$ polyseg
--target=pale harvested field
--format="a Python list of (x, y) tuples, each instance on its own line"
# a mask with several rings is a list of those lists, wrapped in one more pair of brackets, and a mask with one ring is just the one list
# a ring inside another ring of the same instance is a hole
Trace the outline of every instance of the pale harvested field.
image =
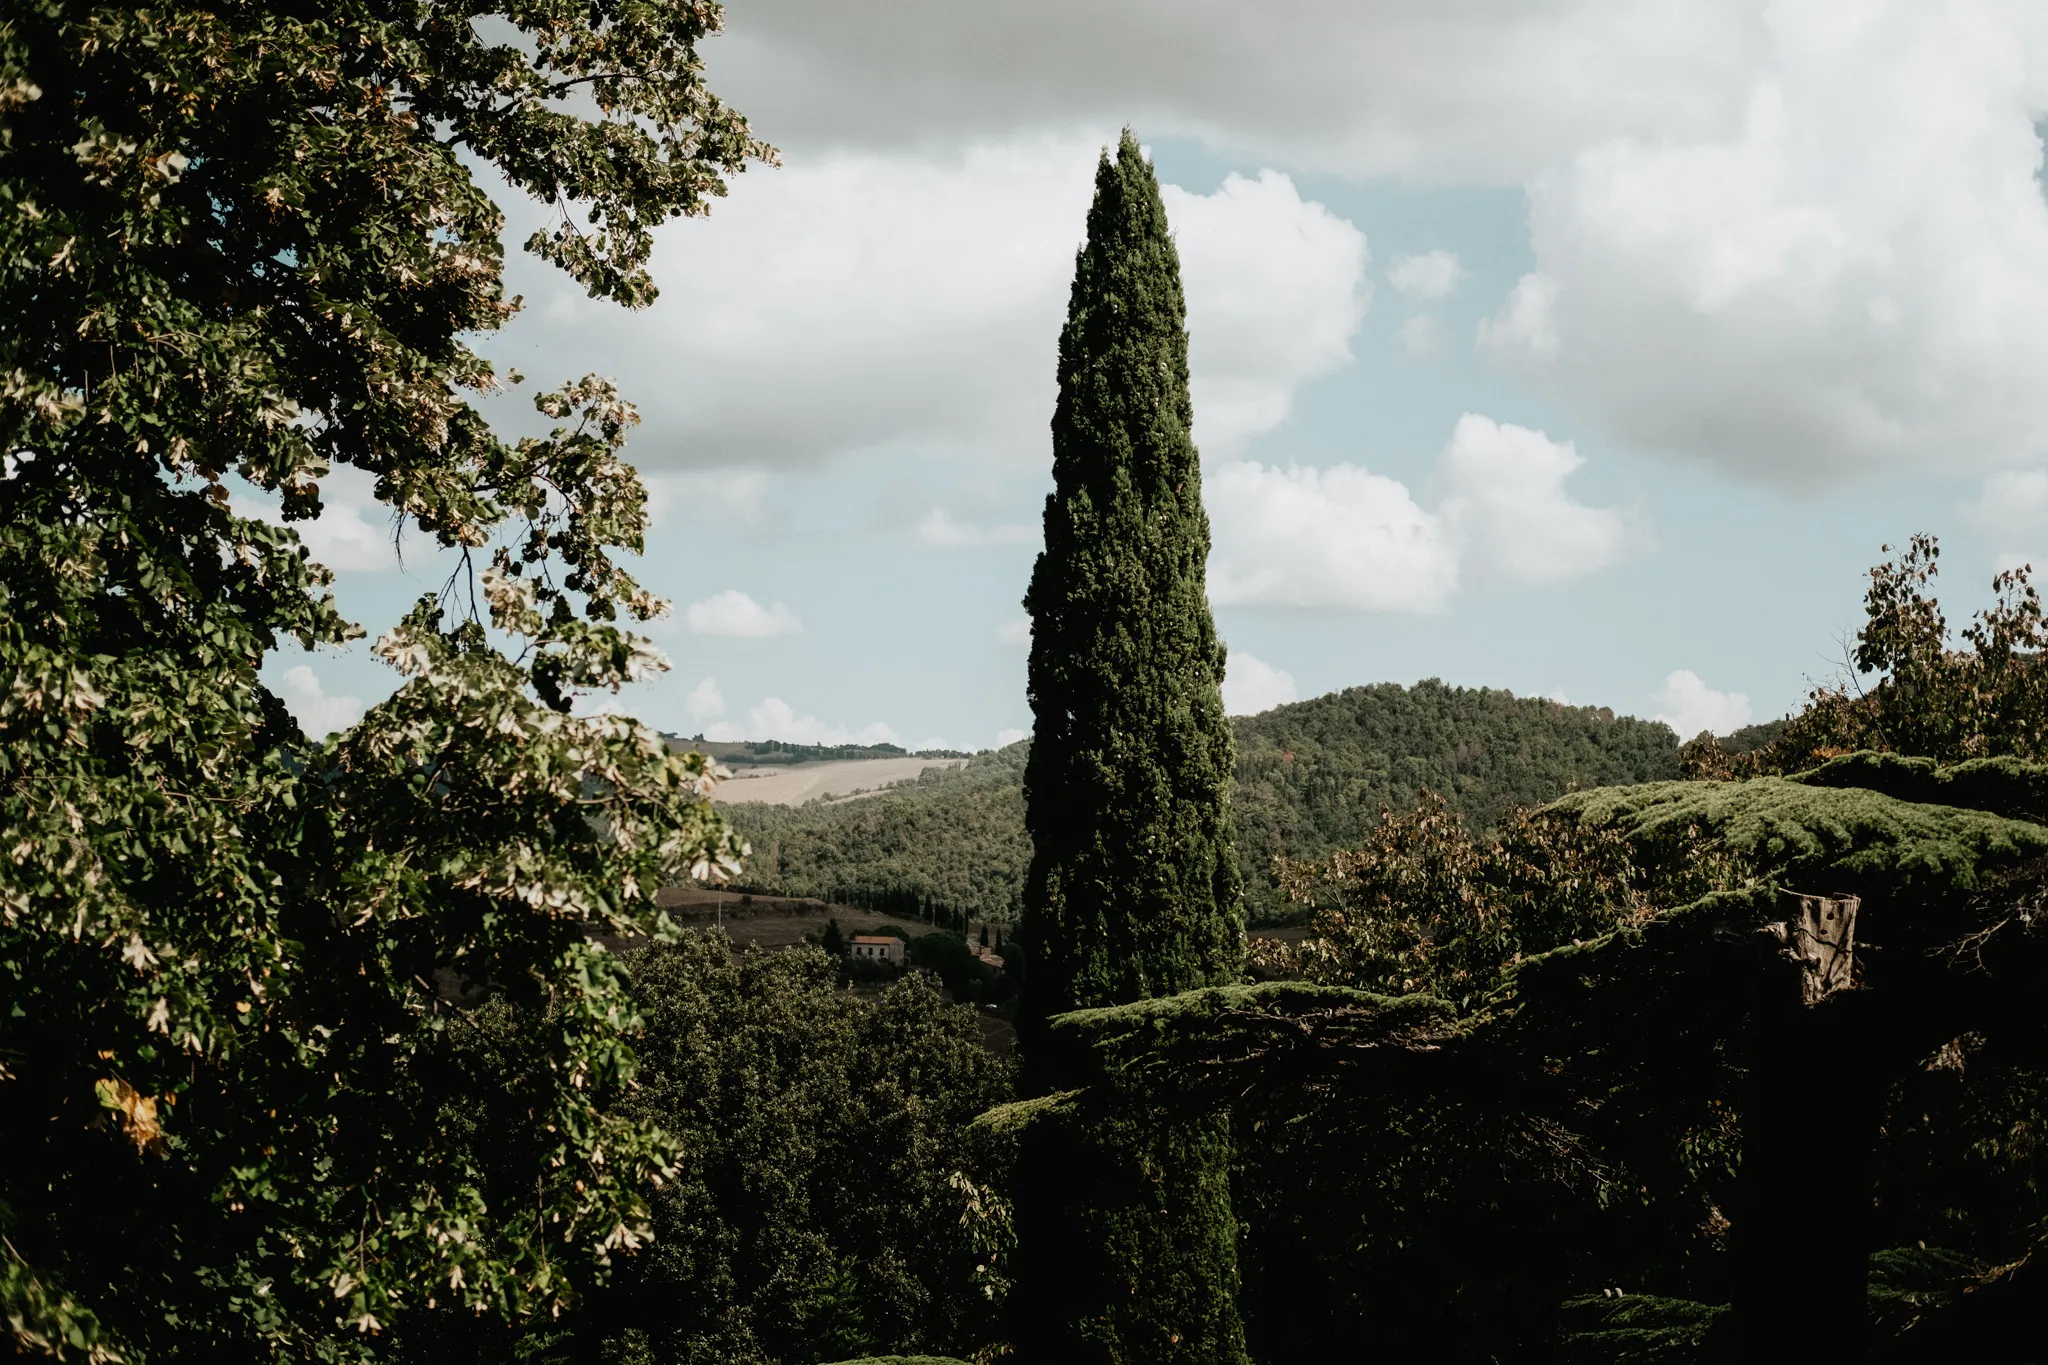
[(872, 792), (888, 785), (916, 777), (927, 768), (959, 765), (966, 760), (904, 757), (821, 762), (784, 766), (734, 767), (734, 776), (720, 783), (713, 798), (720, 803), (754, 802), (794, 806), (819, 797), (836, 798)]

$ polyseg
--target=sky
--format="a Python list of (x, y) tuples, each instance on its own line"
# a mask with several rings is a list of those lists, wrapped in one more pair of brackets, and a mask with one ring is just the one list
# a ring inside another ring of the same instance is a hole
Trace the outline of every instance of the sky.
[[(702, 50), (711, 84), (781, 150), (781, 166), (748, 169), (709, 215), (663, 228), (652, 264), (662, 297), (639, 314), (596, 302), (516, 247), (546, 215), (506, 193), (508, 282), (525, 311), (478, 349), (528, 382), (489, 410), (509, 431), (533, 428), (530, 394), (593, 371), (614, 377), (644, 418), (627, 450), (649, 485), (655, 525), (637, 575), (675, 606), (650, 632), (674, 668), (606, 702), (681, 735), (983, 749), (1026, 733), (1024, 594), (1048, 491), (1055, 349), (1099, 150), (1131, 126), (1159, 172), (1187, 287), (1196, 431), (1214, 540), (1208, 588), (1230, 656), (1225, 702), (1239, 714), (1357, 684), (1437, 678), (1667, 719), (1683, 737), (1782, 715), (1845, 667), (1869, 566), (1915, 531), (1939, 534), (1950, 620), (1983, 606), (1998, 568), (2048, 560), (2048, 223), (2041, 130), (2048, 111), (2048, 8), (2037, 4), (1554, 0), (1047, 0), (999, 7), (947, 0), (729, 0), (726, 31)], [(400, 535), (345, 469), (305, 535), (371, 639), (441, 580), (432, 548)], [(266, 675), (313, 734), (346, 725), (398, 683), (362, 643), (271, 659)]]

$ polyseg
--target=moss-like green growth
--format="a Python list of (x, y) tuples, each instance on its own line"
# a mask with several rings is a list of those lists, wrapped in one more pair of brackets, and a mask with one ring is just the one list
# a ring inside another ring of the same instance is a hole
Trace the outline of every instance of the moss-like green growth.
[(1813, 769), (1792, 775), (1792, 780), (1813, 786), (1868, 789), (1908, 802), (1945, 805), (1983, 811), (2048, 824), (2048, 766), (2006, 757), (1976, 759), (1943, 767), (1932, 759), (1875, 751), (1861, 751), (1833, 759)]
[(1745, 782), (1669, 782), (1568, 794), (1552, 807), (1595, 823), (1620, 825), (1635, 842), (1652, 850), (1676, 842), (1689, 831), (1706, 830), (1743, 861), (1756, 879), (1804, 879), (1802, 888), (1892, 896), (1905, 892), (1968, 892), (2029, 859), (2048, 853), (2048, 827), (1975, 809), (1903, 800), (1861, 787), (1834, 787), (1780, 778), (1760, 778)]

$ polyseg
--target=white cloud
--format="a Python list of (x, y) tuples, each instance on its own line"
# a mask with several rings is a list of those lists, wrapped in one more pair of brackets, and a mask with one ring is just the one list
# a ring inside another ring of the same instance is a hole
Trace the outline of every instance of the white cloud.
[(1874, 466), (1947, 470), (2036, 462), (2048, 452), (2048, 226), (2035, 117), (2048, 101), (2048, 10), (1988, 2), (1956, 5), (1770, 6), (1758, 18), (1759, 53), (1739, 85), (1743, 115), (1729, 127), (1689, 137), (1653, 137), (1623, 124), (1530, 181), (1530, 224), (1537, 265), (1480, 335), (1502, 357), (1571, 400), (1615, 438), (1783, 484), (1825, 484)]
[[(1051, 0), (1021, 8), (903, 0), (881, 8), (824, 0), (761, 0), (736, 13), (710, 59), (723, 92), (813, 159), (948, 159), (962, 147), (1018, 146), (1019, 129), (1137, 125), (1150, 136), (1194, 139), (1243, 164), (1527, 191), (1535, 267), (1482, 333), (1498, 354), (1617, 442), (1708, 462), (1744, 477), (1811, 486), (1869, 467), (2000, 469), (2036, 463), (2048, 450), (2048, 225), (2034, 120), (2048, 105), (2048, 8), (2015, 0), (1790, 5), (1763, 0), (1535, 0), (1519, 5), (1289, 0), (1254, 7), (1217, 0)], [(1017, 175), (1017, 211), (1063, 251), (1073, 241), (1074, 180)], [(910, 195), (894, 210), (859, 195), (820, 208), (830, 236), (844, 220), (877, 217), (878, 235), (934, 215), (956, 234), (960, 212)], [(919, 269), (940, 293), (969, 299), (984, 290), (939, 266)], [(982, 255), (999, 274), (1016, 239), (994, 218)], [(757, 256), (694, 248), (705, 261), (771, 261), (791, 245), (779, 236)], [(759, 181), (795, 179), (787, 171), (749, 177), (719, 214), (733, 220)], [(1224, 417), (1242, 407), (1225, 393), (1208, 419), (1224, 446), (1234, 439)], [(758, 293), (759, 269), (732, 267), (735, 291)], [(1043, 345), (1005, 355), (1041, 373)], [(888, 338), (894, 324), (878, 312), (858, 316)], [(924, 308), (892, 289), (892, 308)]]
[(1215, 604), (1345, 608), (1372, 611), (1428, 612), (1442, 609), (1458, 584), (1458, 557), (1438, 517), (1419, 506), (1402, 483), (1348, 463), (1327, 467), (1268, 467), (1251, 461), (1217, 466), (1204, 477), (1204, 498), (1212, 524), (1213, 546), (1208, 566), (1209, 595)]
[(886, 722), (876, 721), (859, 728), (827, 723), (812, 715), (800, 715), (783, 699), (771, 696), (749, 709), (744, 722), (721, 722), (706, 728), (706, 738), (721, 741), (774, 739), (792, 743), (834, 745), (851, 744), (901, 743), (898, 734)]
[(352, 695), (334, 695), (327, 693), (321, 680), (309, 665), (296, 665), (286, 670), (282, 679), (281, 699), (309, 737), (319, 739), (354, 725), (364, 714), (365, 706), (362, 700)]
[(949, 138), (972, 141), (1022, 126), (1133, 121), (1147, 135), (1198, 137), (1227, 149), (1353, 176), (1510, 183), (1622, 125), (1649, 139), (1694, 136), (1723, 125), (1740, 102), (1735, 88), (1757, 59), (1760, 0), (1533, 0), (1515, 5), (1285, 0), (1259, 5), (1204, 0), (1046, 0), (1027, 6), (962, 5), (955, 0), (897, 0), (886, 6), (846, 5), (843, 0), (757, 0), (728, 14), (728, 35), (706, 50), (716, 85), (785, 146), (925, 147)]
[[(740, 177), (712, 215), (664, 227), (652, 264), (663, 292), (658, 306), (636, 314), (591, 300), (522, 254), (508, 254), (509, 287), (553, 302), (536, 307), (488, 344), (530, 370), (536, 345), (616, 378), (644, 416), (628, 453), (643, 471), (685, 467), (705, 456), (757, 468), (887, 448), (1024, 462), (1043, 459), (1056, 385), (1051, 353), (1062, 322), (1100, 150), (1113, 132), (1019, 134), (941, 152), (827, 151)], [(1269, 170), (1252, 179), (1233, 175), (1210, 196), (1164, 187), (1187, 288), (1198, 437), (1222, 452), (1281, 422), (1299, 384), (1342, 363), (1368, 297), (1365, 238), (1352, 224), (1300, 195), (1290, 178)], [(539, 212), (506, 194), (512, 240), (540, 222)]]
[(1550, 362), (1558, 356), (1560, 341), (1553, 315), (1560, 286), (1554, 278), (1538, 273), (1523, 276), (1510, 291), (1502, 307), (1494, 316), (1478, 323), (1477, 336), (1481, 344), (1499, 353), (1514, 355), (1525, 361)]
[(1349, 344), (1371, 301), (1366, 235), (1319, 203), (1302, 200), (1290, 177), (1267, 169), (1254, 180), (1231, 174), (1213, 196), (1196, 195), (1171, 184), (1161, 188), (1182, 264), (1187, 299), (1195, 436), (1209, 458), (1225, 457), (1287, 418), (1295, 390), (1308, 379), (1332, 371), (1351, 359)]
[(1028, 617), (1016, 617), (1005, 620), (996, 630), (996, 637), (1001, 644), (1017, 647), (1028, 647), (1032, 637), (1032, 624)]
[(1025, 730), (1016, 728), (1006, 728), (998, 731), (995, 737), (995, 748), (1003, 748), (1023, 740), (1029, 737), (1029, 732)]
[(314, 560), (337, 572), (360, 573), (390, 570), (400, 568), (390, 510), (374, 497), (375, 478), (348, 466), (338, 466), (321, 480), (322, 515), (311, 521), (285, 522), (276, 501), (238, 494), (230, 498), (230, 509), (237, 515), (289, 527), (296, 532)]
[(763, 638), (799, 634), (802, 629), (802, 622), (780, 601), (766, 608), (743, 591), (732, 589), (690, 604), (684, 612), (690, 632), (700, 635), (746, 638)]
[(1208, 569), (1211, 598), (1220, 605), (1258, 605), (1423, 613), (1442, 611), (1467, 574), (1530, 585), (1554, 583), (1593, 572), (1623, 558), (1644, 538), (1628, 516), (1617, 510), (1588, 507), (1573, 500), (1563, 485), (1583, 461), (1569, 442), (1553, 442), (1542, 433), (1466, 413), (1437, 462), (1435, 508), (1424, 508), (1404, 484), (1356, 465), (1279, 468), (1244, 461), (1217, 466), (1205, 476), (1204, 495), (1215, 541)]
[(725, 523), (747, 528), (758, 527), (764, 518), (770, 475), (764, 470), (744, 466), (703, 470), (643, 472), (642, 478), (647, 491), (649, 523), (656, 528), (691, 522)]
[(1405, 319), (1401, 325), (1398, 334), (1406, 350), (1417, 357), (1431, 357), (1441, 354), (1445, 347), (1446, 339), (1445, 330), (1439, 319), (1430, 314), (1417, 314)]
[(1003, 544), (1027, 544), (1037, 539), (1041, 533), (1039, 528), (1030, 524), (982, 525), (958, 520), (942, 508), (935, 508), (917, 525), (916, 534), (919, 542), (938, 547), (953, 548)]
[(1693, 671), (1680, 669), (1668, 674), (1662, 688), (1652, 695), (1651, 701), (1659, 709), (1653, 718), (1669, 725), (1682, 741), (1690, 741), (1703, 731), (1726, 734), (1747, 724), (1752, 713), (1747, 694), (1718, 691), (1710, 687)]
[(1226, 676), (1221, 687), (1226, 713), (1230, 715), (1253, 715), (1299, 699), (1292, 673), (1277, 668), (1244, 651), (1231, 651), (1228, 657)]
[(1437, 249), (1421, 254), (1405, 254), (1394, 257), (1388, 271), (1389, 282), (1405, 297), (1419, 301), (1436, 301), (1449, 297), (1468, 276), (1456, 254), (1446, 250)]
[(1964, 509), (1965, 515), (1992, 543), (1998, 569), (2002, 570), (2031, 564), (2048, 570), (2048, 469), (2037, 468), (1999, 473), (1984, 480), (1978, 500)]
[(726, 703), (715, 677), (707, 676), (686, 696), (684, 706), (692, 720), (699, 722), (709, 721), (724, 714)]
[(1460, 418), (1440, 462), (1438, 477), (1444, 490), (1438, 509), (1469, 562), (1486, 568), (1499, 578), (1521, 583), (1553, 583), (1583, 576), (1622, 559), (1641, 536), (1627, 515), (1617, 509), (1588, 507), (1571, 500), (1563, 485), (1584, 463), (1571, 442), (1554, 442), (1540, 432), (1467, 413)]

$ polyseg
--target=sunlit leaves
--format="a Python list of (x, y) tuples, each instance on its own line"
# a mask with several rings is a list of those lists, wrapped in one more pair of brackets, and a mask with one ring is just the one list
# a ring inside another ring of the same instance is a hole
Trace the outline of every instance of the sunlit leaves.
[[(360, 1353), (427, 1299), (513, 1314), (554, 1306), (645, 1233), (645, 1191), (674, 1158), (669, 1139), (604, 1107), (631, 1079), (637, 1018), (624, 980), (588, 932), (665, 934), (651, 892), (674, 876), (729, 874), (742, 849), (705, 804), (715, 770), (622, 716), (574, 717), (574, 698), (657, 672), (660, 653), (611, 623), (663, 609), (613, 561), (645, 535), (642, 487), (619, 453), (633, 413), (604, 380), (584, 379), (538, 401), (560, 427), (546, 438), (501, 442), (469, 401), (500, 383), (467, 340), (504, 322), (500, 212), (467, 169), (476, 159), (601, 226), (551, 254), (597, 294), (644, 303), (651, 226), (702, 207), (747, 160), (771, 154), (704, 87), (693, 44), (719, 27), (717, 6), (674, 0), (512, 6), (516, 42), (460, 5), (127, 7), (30, 0), (0, 18), (0, 480), (0, 996), (0, 1210), (9, 1249), (0, 1299), (18, 1346), (70, 1358), (327, 1358)], [(320, 514), (320, 480), (341, 463), (367, 471), (399, 517), (491, 570), (476, 601), (465, 572), (379, 642), (409, 681), (345, 737), (311, 745), (257, 673), (285, 638), (309, 648), (354, 637), (296, 534), (231, 509), (230, 475), (278, 497), (288, 523)], [(562, 1022), (541, 1081), (551, 1145), (516, 1207), (492, 1207), (436, 1126), (417, 1060), (459, 1002), (488, 989), (552, 998)]]

